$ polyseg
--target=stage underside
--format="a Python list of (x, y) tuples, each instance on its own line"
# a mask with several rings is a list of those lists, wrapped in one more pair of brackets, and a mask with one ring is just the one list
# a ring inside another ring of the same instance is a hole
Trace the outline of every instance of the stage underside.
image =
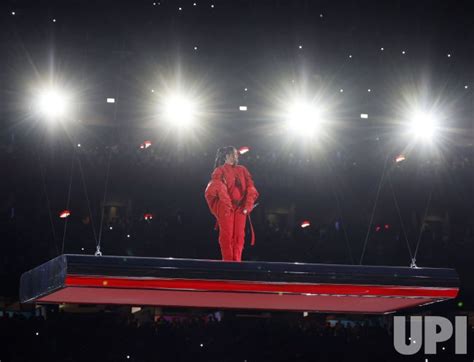
[(353, 313), (371, 313), (382, 314), (394, 312), (401, 309), (429, 304), (455, 298), (459, 290), (459, 278), (453, 269), (338, 265), (320, 264), (257, 262), (226, 262), (210, 260), (108, 256), (62, 255), (22, 275), (20, 286), (20, 302), (25, 303), (38, 303), (49, 304), (66, 303), (89, 304), (112, 304), (138, 306), (171, 306), (248, 309)]

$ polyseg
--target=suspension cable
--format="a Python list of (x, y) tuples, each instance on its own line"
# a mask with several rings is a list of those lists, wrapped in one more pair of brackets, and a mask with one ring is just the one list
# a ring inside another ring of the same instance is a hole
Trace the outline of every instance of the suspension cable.
[[(75, 149), (72, 157), (71, 168), (69, 185), (68, 192), (66, 207), (67, 210), (69, 210), (72, 186), (73, 176), (74, 163), (75, 155)], [(68, 222), (68, 217), (66, 217), (64, 227), (62, 245), (61, 254), (64, 254), (65, 241), (67, 228)]]
[(387, 154), (386, 160), (385, 160), (383, 169), (378, 186), (378, 187), (371, 216), (367, 232), (364, 243), (362, 252), (359, 263), (361, 265), (364, 257), (368, 240), (372, 226), (375, 213), (380, 193), (385, 175), (389, 157)]
[[(101, 247), (102, 234), (103, 228), (103, 223), (105, 211), (105, 205), (107, 194), (108, 184), (112, 154), (112, 146), (110, 146), (109, 158), (108, 160), (106, 176), (104, 191), (104, 195), (103, 200), (101, 212), (101, 218), (99, 230), (99, 235), (97, 243), (96, 248), (95, 256), (102, 256)], [(117, 97), (120, 97), (121, 88), (120, 85), (120, 78), (122, 74), (123, 64), (121, 60), (119, 67), (119, 70), (117, 74)], [(118, 104), (114, 104), (114, 110), (113, 119), (114, 123), (116, 136), (118, 136), (117, 123)], [(122, 57), (124, 48), (124, 42), (122, 38), (121, 50), (120, 53), (120, 57)]]
[(98, 256), (102, 256), (102, 253), (100, 248), (103, 228), (103, 223), (105, 211), (105, 204), (107, 195), (108, 183), (110, 167), (112, 155), (112, 148), (110, 148), (109, 157), (107, 167), (106, 177), (105, 181), (104, 194), (101, 213), (101, 218), (99, 230), (99, 235), (98, 240), (96, 246), (96, 250), (95, 255)]
[(416, 259), (420, 244), (423, 231), (424, 221), (425, 221), (428, 214), (429, 209), (432, 197), (432, 195), (434, 187), (434, 182), (430, 190), (425, 211), (424, 216), (424, 217), (421, 221), (420, 225), (420, 229), (416, 247), (412, 260), (411, 267), (417, 267), (416, 263)]
[(82, 163), (79, 156), (77, 159), (78, 160), (79, 168), (81, 174), (81, 178), (83, 186), (83, 188), (86, 198), (89, 213), (90, 217), (93, 234), (96, 245), (97, 245), (98, 241), (96, 233), (95, 226), (93, 219), (93, 216), (91, 208), (91, 204), (89, 198), (83, 170), (82, 165)]
[(406, 243), (407, 247), (410, 257), (410, 261), (413, 261), (413, 254), (409, 242), (404, 224), (401, 214), (401, 213), (397, 199), (393, 186), (391, 178), (389, 173), (388, 179), (391, 191), (392, 191), (392, 196), (395, 204), (399, 219), (401, 227)]
[[(352, 251), (348, 237), (347, 232), (345, 225), (343, 221), (342, 209), (339, 198), (339, 194), (333, 182), (329, 182), (332, 186), (331, 188), (334, 196), (336, 200), (336, 204), (338, 213), (340, 215), (343, 233), (351, 264), (354, 264), (354, 260)], [(324, 158), (325, 161), (328, 169), (332, 172), (332, 169), (329, 164), (326, 158)], [(337, 174), (336, 176), (334, 172), (333, 174), (337, 181)]]

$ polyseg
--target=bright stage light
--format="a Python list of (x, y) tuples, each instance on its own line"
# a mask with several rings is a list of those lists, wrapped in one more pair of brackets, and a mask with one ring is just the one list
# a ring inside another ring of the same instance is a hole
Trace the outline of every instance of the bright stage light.
[(419, 111), (415, 111), (410, 120), (410, 133), (414, 135), (417, 138), (428, 141), (432, 140), (436, 133), (437, 129), (437, 121), (436, 117), (432, 114), (427, 112)]
[(395, 162), (398, 163), (402, 162), (406, 160), (406, 157), (402, 154), (398, 155), (395, 159)]
[(250, 148), (246, 146), (242, 146), (244, 147), (240, 147), (238, 150), (239, 154), (243, 155), (244, 154), (250, 151)]
[(149, 213), (145, 213), (144, 215), (144, 219), (147, 221), (152, 220), (153, 218), (153, 214)]
[(287, 125), (288, 129), (295, 133), (309, 137), (313, 136), (320, 127), (321, 121), (321, 110), (313, 104), (305, 102), (295, 102), (289, 107), (286, 119), (287, 119)]
[(140, 146), (140, 149), (146, 149), (152, 146), (152, 142), (148, 140), (144, 141)]
[(61, 91), (57, 89), (53, 88), (48, 88), (50, 89), (45, 89), (40, 92), (36, 105), (36, 110), (41, 116), (46, 118), (50, 120), (55, 120), (64, 117), (69, 109), (69, 100), (68, 96)]
[(300, 225), (302, 229), (303, 228), (306, 228), (310, 226), (311, 224), (309, 220), (305, 220), (303, 221), (302, 221)]
[(68, 218), (71, 214), (72, 213), (68, 210), (63, 210), (59, 213), (59, 217), (63, 219), (64, 219)]
[(185, 128), (193, 126), (197, 116), (197, 108), (196, 103), (186, 97), (182, 95), (172, 95), (165, 100), (164, 105), (164, 110), (163, 115), (166, 121), (175, 126), (179, 128)]

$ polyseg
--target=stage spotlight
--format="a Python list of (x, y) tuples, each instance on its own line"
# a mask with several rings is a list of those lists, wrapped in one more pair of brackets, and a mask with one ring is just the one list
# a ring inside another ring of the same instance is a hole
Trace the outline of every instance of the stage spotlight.
[(144, 219), (147, 221), (152, 220), (153, 218), (153, 214), (149, 213), (145, 213), (144, 215)]
[(311, 224), (309, 220), (305, 220), (301, 222), (300, 227), (302, 228), (306, 228), (310, 226)]
[(189, 99), (189, 98), (179, 94), (170, 96), (165, 100), (164, 105), (163, 115), (165, 120), (169, 123), (179, 128), (184, 128), (191, 127), (196, 120), (197, 112), (197, 108), (196, 103)]
[(140, 146), (140, 149), (145, 149), (151, 147), (152, 143), (153, 142), (146, 140), (148, 141), (144, 141)]
[(288, 129), (297, 134), (310, 137), (314, 135), (320, 127), (322, 113), (320, 109), (314, 105), (310, 103), (304, 102), (295, 102), (289, 107), (286, 119)]
[(395, 159), (395, 162), (398, 163), (402, 162), (406, 160), (405, 156), (402, 154), (398, 155)]
[(70, 216), (71, 212), (68, 210), (63, 210), (59, 213), (59, 217), (64, 219)]
[(244, 154), (250, 151), (250, 148), (246, 146), (242, 146), (244, 147), (240, 147), (238, 150), (239, 154), (243, 155)]
[(56, 120), (60, 118), (64, 117), (69, 109), (69, 97), (62, 91), (58, 89), (54, 88), (50, 88), (46, 89), (43, 89), (39, 94), (36, 104), (36, 110), (39, 114), (41, 116), (49, 120)]
[(436, 133), (437, 129), (437, 121), (436, 117), (432, 114), (427, 112), (421, 111), (415, 111), (410, 120), (410, 124), (409, 129), (411, 134), (413, 134), (416, 138), (428, 141), (432, 140)]

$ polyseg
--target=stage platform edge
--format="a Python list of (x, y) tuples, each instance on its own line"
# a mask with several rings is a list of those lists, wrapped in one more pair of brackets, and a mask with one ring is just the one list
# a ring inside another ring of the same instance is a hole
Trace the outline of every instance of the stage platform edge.
[(226, 262), (211, 260), (117, 256), (94, 256), (63, 254), (23, 274), (20, 281), (20, 303), (57, 304), (67, 303), (82, 304), (112, 304), (136, 306), (161, 306), (299, 311), (341, 313), (378, 314), (392, 313), (402, 309), (450, 300), (456, 297), (459, 291), (459, 278), (455, 270), (444, 268), (422, 268), (296, 263), (252, 262)]

